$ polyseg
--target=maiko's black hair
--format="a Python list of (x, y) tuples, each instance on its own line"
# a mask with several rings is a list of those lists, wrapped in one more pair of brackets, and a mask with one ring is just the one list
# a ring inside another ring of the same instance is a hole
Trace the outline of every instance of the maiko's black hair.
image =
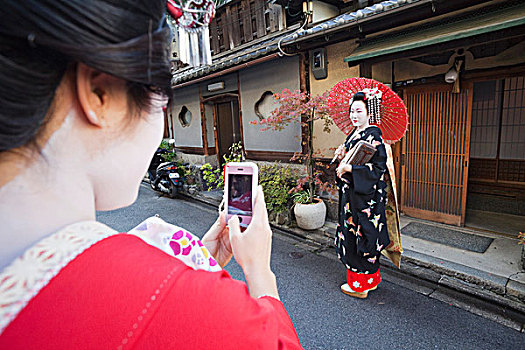
[(169, 32), (165, 19), (165, 0), (8, 0), (1, 3), (0, 12), (0, 152), (22, 146), (33, 140), (37, 132), (44, 123), (51, 106), (56, 90), (68, 67), (77, 62), (81, 62), (97, 70), (123, 79), (128, 82), (128, 94), (133, 107), (141, 110), (149, 107), (150, 93), (153, 89), (168, 92), (171, 77), (168, 58)]
[(356, 92), (352, 98), (349, 107), (349, 112), (350, 114), (350, 109), (352, 104), (356, 101), (360, 101), (364, 102), (365, 107), (367, 111), (367, 113), (369, 112), (368, 108), (368, 104), (366, 100), (366, 96), (364, 92)]

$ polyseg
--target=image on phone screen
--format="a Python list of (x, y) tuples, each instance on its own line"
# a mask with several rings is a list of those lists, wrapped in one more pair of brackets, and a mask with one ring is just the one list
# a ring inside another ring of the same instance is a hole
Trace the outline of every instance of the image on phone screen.
[(229, 186), (228, 191), (229, 195), (228, 202), (228, 215), (235, 215), (252, 216), (252, 175), (240, 174), (229, 174), (228, 180)]

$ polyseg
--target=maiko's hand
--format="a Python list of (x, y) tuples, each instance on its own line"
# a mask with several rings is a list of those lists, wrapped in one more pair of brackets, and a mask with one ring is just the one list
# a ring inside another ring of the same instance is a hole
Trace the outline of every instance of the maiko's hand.
[(232, 249), (229, 236), (229, 229), (226, 225), (226, 215), (222, 211), (216, 221), (204, 236), (201, 241), (222, 268), (228, 264), (232, 257)]
[(345, 174), (343, 173), (350, 172), (351, 174), (352, 170), (352, 166), (348, 164), (340, 164), (336, 171), (337, 176), (340, 178)]
[(338, 157), (336, 158), (340, 160), (343, 158), (345, 151), (344, 144), (342, 144), (335, 150), (334, 155), (334, 156)]

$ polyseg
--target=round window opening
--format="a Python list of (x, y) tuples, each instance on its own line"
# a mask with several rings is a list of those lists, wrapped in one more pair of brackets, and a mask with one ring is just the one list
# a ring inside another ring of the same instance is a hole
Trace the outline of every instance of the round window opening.
[(192, 114), (188, 109), (186, 106), (183, 106), (178, 116), (178, 118), (183, 128), (184, 127), (188, 127), (191, 123), (192, 118)]

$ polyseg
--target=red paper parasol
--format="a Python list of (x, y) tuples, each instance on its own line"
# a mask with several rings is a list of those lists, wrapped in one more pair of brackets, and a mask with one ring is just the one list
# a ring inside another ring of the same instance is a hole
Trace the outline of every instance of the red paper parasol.
[(363, 89), (378, 89), (382, 92), (381, 117), (379, 124), (371, 123), (373, 125), (377, 125), (381, 130), (385, 141), (392, 144), (401, 139), (404, 135), (408, 126), (408, 115), (406, 107), (401, 99), (395, 92), (385, 85), (372, 79), (364, 78), (348, 78), (338, 83), (331, 89), (328, 99), (328, 106), (330, 114), (334, 122), (345, 134), (349, 134), (352, 130), (353, 126), (349, 117), (349, 101), (356, 92), (363, 91)]

